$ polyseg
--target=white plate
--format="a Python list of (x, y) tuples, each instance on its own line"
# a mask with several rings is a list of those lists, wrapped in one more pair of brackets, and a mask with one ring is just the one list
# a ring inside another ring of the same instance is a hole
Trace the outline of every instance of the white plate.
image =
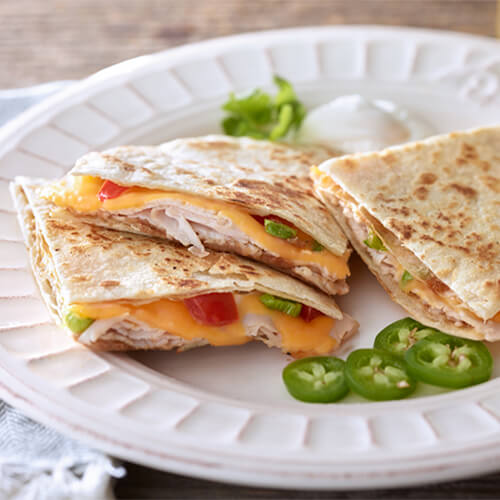
[[(342, 404), (322, 406), (306, 405), (290, 399), (281, 383), (281, 369), (288, 360), (278, 352), (259, 345), (229, 348), (203, 348), (186, 353), (95, 354), (75, 344), (53, 326), (35, 288), (7, 189), (8, 181), (16, 175), (61, 176), (79, 156), (90, 150), (126, 143), (155, 143), (179, 136), (218, 132), (219, 108), (229, 91), (263, 87), (270, 91), (273, 72), (292, 80), (300, 97), (310, 106), (347, 92), (391, 100), (429, 121), (440, 132), (497, 122), (500, 111), (500, 45), (495, 41), (462, 35), (404, 29), (361, 27), (338, 27), (290, 30), (244, 35), (206, 42), (128, 61), (103, 71), (37, 106), (1, 130), (0, 140), (0, 396), (38, 420), (119, 457), (182, 474), (244, 484), (290, 488), (341, 489), (407, 485), (468, 476), (497, 469), (500, 456), (500, 378), (466, 390), (389, 403), (356, 403), (353, 398)], [(377, 331), (405, 313), (392, 303), (363, 265), (353, 258), (352, 293), (338, 302), (361, 322), (361, 331), (350, 347), (370, 346)], [(500, 352), (495, 352), (499, 376)]]

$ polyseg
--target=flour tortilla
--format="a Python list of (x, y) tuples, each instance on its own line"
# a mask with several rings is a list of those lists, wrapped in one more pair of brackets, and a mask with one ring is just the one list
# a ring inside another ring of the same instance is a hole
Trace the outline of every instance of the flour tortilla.
[[(308, 234), (337, 256), (343, 256), (348, 249), (348, 242), (334, 219), (319, 200), (314, 196), (309, 178), (309, 168), (339, 153), (322, 147), (302, 146), (293, 148), (282, 144), (245, 138), (211, 135), (202, 137), (177, 139), (157, 146), (121, 146), (100, 153), (94, 152), (87, 154), (80, 159), (70, 173), (76, 175), (89, 175), (113, 181), (122, 185), (177, 191), (235, 204), (259, 215), (275, 214), (290, 222)], [(101, 219), (101, 223), (113, 224), (111, 220)]]
[(346, 217), (342, 208), (336, 204), (332, 194), (323, 190), (322, 197), (325, 199), (332, 198), (330, 207), (336, 218), (355, 250), (365, 263), (392, 299), (394, 301), (402, 307), (415, 319), (426, 325), (436, 328), (451, 334), (476, 340), (484, 340), (485, 336), (475, 328), (469, 325), (463, 325), (459, 326), (442, 315), (436, 315), (430, 316), (429, 311), (424, 302), (420, 300), (418, 296), (408, 294), (402, 291), (398, 282), (389, 274), (382, 272), (379, 264), (372, 256), (367, 246), (360, 240), (352, 229), (350, 222)]
[[(417, 259), (456, 294), (468, 308), (485, 321), (495, 316), (500, 311), (500, 127), (496, 126), (438, 136), (422, 141), (386, 149), (380, 152), (350, 155), (330, 160), (320, 165), (319, 170), (328, 175), (359, 210), (364, 210), (382, 226), (386, 236), (392, 234), (404, 250), (411, 252)], [(416, 300), (400, 291), (395, 284), (383, 278), (364, 246), (349, 228), (343, 212), (331, 191), (317, 182), (316, 186), (318, 194), (334, 213), (353, 245), (396, 301), (425, 323), (428, 314)], [(449, 324), (442, 324), (443, 329), (457, 334), (458, 329)], [(481, 338), (481, 332), (471, 330), (468, 336)]]
[[(55, 206), (38, 196), (38, 190), (43, 181), (24, 178), (17, 178), (12, 190), (18, 210), (22, 230), (29, 249), (33, 270), (45, 301), (53, 317), (61, 324), (66, 308), (73, 303), (95, 303), (117, 300), (149, 301), (162, 298), (181, 299), (209, 292), (266, 292), (306, 304), (333, 318), (341, 320), (343, 315), (332, 298), (300, 282), (281, 273), (231, 254), (213, 252), (205, 258), (194, 257), (186, 248), (159, 240), (129, 233), (123, 233), (90, 225), (82, 221), (65, 209)], [(106, 340), (95, 342), (91, 347), (97, 350), (143, 348), (143, 344), (124, 344), (110, 337)], [(157, 348), (186, 348), (200, 345), (200, 342), (180, 342), (178, 336), (175, 342), (166, 344)]]

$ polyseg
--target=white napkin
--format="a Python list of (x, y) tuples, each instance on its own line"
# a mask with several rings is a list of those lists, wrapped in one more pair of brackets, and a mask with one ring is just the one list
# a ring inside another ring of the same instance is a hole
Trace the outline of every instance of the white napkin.
[[(115, 466), (110, 458), (27, 418), (4, 402), (0, 401), (0, 498), (15, 500), (47, 500), (110, 499), (114, 498), (111, 486), (111, 477), (123, 477), (125, 471), (123, 467)], [(70, 84), (72, 82), (55, 82), (29, 88), (0, 91), (0, 125), (30, 106)]]

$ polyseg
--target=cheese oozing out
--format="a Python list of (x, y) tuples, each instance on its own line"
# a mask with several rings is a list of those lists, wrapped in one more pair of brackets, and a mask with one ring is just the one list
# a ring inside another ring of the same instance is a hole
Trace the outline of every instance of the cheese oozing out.
[[(348, 260), (349, 252), (339, 257), (326, 249), (319, 251), (313, 251), (267, 233), (263, 225), (253, 218), (250, 213), (238, 206), (232, 204), (185, 193), (144, 188), (135, 186), (130, 187), (116, 198), (100, 201), (97, 196), (104, 182), (101, 178), (89, 176), (73, 176), (70, 183), (65, 178), (55, 183), (45, 186), (41, 193), (43, 197), (59, 206), (68, 207), (82, 213), (88, 213), (103, 210), (110, 212), (129, 209), (140, 209), (157, 200), (166, 199), (175, 200), (219, 214), (228, 218), (255, 243), (262, 248), (289, 261), (299, 264), (315, 264), (323, 267), (332, 275), (341, 280), (349, 276)], [(299, 238), (306, 235), (299, 231)]]
[[(401, 289), (406, 293), (414, 293), (426, 302), (437, 307), (444, 303), (452, 310), (462, 309), (469, 315), (470, 315), (479, 321), (484, 321), (471, 310), (466, 307), (465, 304), (452, 293), (445, 295), (436, 293), (432, 288), (428, 286), (426, 282), (414, 277), (412, 279), (401, 285)], [(404, 268), (398, 262), (398, 267), (397, 272), (398, 280), (401, 284), (401, 278), (404, 272)], [(500, 312), (488, 320), (489, 321), (500, 323)]]
[(392, 260), (396, 271), (395, 276), (401, 289), (407, 294), (412, 293), (418, 296), (426, 303), (441, 310), (445, 306), (450, 310), (455, 311), (462, 310), (467, 315), (478, 321), (491, 321), (495, 323), (500, 323), (500, 312), (491, 318), (485, 320), (479, 317), (462, 301), (451, 291), (445, 295), (441, 293), (438, 293), (429, 286), (426, 281), (412, 275), (412, 279), (403, 284), (401, 281), (405, 268), (398, 260), (391, 250), (391, 247), (369, 222), (365, 220), (364, 216), (357, 208), (353, 199), (329, 176), (316, 167), (311, 167), (311, 175), (314, 180), (320, 187), (333, 193), (343, 207), (348, 207), (351, 212), (355, 212), (364, 225), (366, 229), (370, 228), (383, 242), (387, 252)]
[(75, 303), (70, 306), (69, 310), (79, 316), (98, 320), (121, 316), (134, 318), (152, 327), (180, 337), (186, 340), (203, 339), (216, 346), (245, 344), (252, 339), (245, 330), (244, 319), (250, 314), (264, 316), (272, 321), (281, 338), (281, 347), (284, 352), (297, 353), (314, 353), (320, 355), (330, 353), (338, 347), (338, 340), (330, 335), (336, 320), (324, 315), (318, 317), (307, 323), (299, 317), (293, 317), (281, 312), (269, 309), (259, 301), (260, 293), (235, 294), (239, 319), (228, 325), (215, 327), (201, 324), (192, 317), (183, 301), (176, 301), (168, 299), (161, 299), (146, 303), (135, 303), (131, 301), (120, 301), (96, 303)]

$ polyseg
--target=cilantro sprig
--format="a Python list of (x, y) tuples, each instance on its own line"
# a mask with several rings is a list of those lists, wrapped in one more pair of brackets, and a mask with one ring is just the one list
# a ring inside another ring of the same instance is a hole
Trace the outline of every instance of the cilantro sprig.
[(235, 136), (247, 136), (257, 139), (277, 140), (284, 137), (292, 130), (298, 130), (306, 114), (306, 110), (303, 104), (299, 101), (291, 84), (283, 78), (275, 75), (274, 82), (278, 88), (278, 92), (274, 97), (264, 92), (259, 88), (244, 96), (237, 96), (233, 93), (230, 94), (228, 101), (223, 104), (222, 109), (230, 114), (222, 122), (222, 127), (226, 135)]

